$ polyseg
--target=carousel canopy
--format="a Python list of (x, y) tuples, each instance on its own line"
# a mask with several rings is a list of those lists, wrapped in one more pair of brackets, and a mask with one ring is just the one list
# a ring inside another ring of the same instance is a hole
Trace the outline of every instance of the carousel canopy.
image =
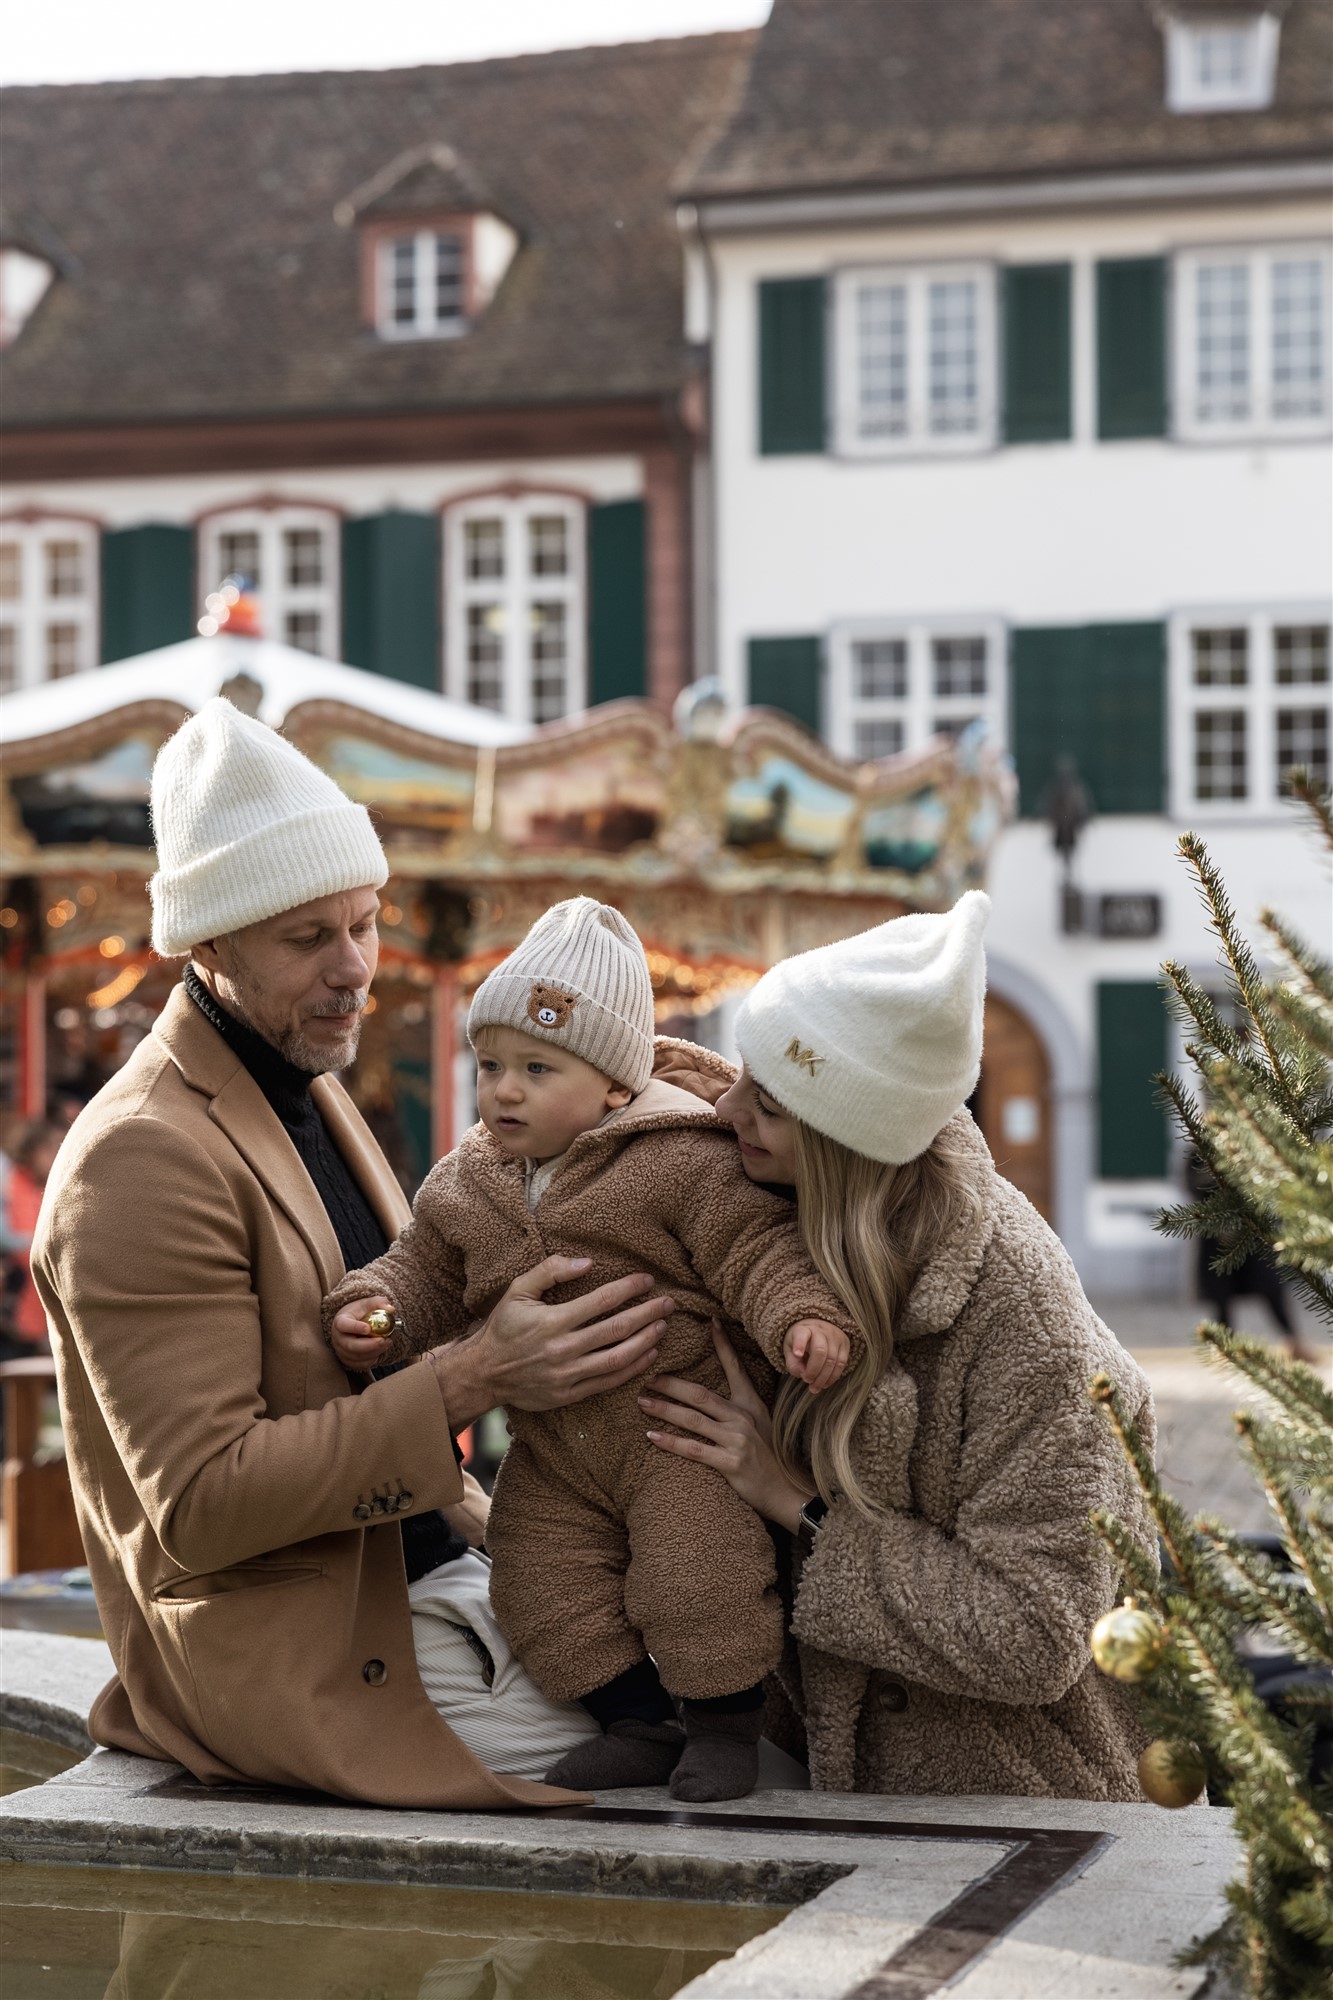
[(211, 638), (197, 637), (105, 667), (11, 694), (5, 699), (0, 735), (9, 746), (52, 735), (140, 703), (168, 703), (193, 712), (240, 676), (258, 685), (251, 707), (242, 681), (233, 696), (271, 726), (280, 727), (291, 710), (313, 701), (332, 701), (430, 737), (476, 747), (496, 747), (522, 741), (530, 731), (493, 712), (456, 701), (385, 676), (324, 659), (265, 638), (240, 637), (223, 632)]

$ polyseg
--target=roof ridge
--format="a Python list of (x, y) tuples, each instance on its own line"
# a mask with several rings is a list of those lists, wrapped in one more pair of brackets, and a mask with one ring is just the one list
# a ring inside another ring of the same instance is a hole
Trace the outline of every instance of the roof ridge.
[(749, 28), (608, 43), (600, 43), (446, 62), (411, 64), (388, 67), (244, 72), (232, 75), (207, 74), (44, 83), (15, 83), (0, 85), (0, 99), (49, 93), (69, 97), (85, 94), (157, 95), (180, 89), (214, 92), (239, 89), (276, 90), (334, 80), (343, 84), (354, 82), (387, 82), (433, 75), (499, 70), (519, 74), (550, 65), (629, 57), (635, 60), (661, 59), (692, 49), (715, 51), (726, 45), (741, 45), (757, 40), (759, 29)]

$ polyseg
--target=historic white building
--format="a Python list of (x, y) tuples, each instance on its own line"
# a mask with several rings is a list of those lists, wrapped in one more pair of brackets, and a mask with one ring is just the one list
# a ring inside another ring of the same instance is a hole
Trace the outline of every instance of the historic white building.
[[(1091, 1285), (1125, 1293), (1187, 1284), (1188, 1256), (1151, 1229), (1179, 1166), (1149, 1078), (1176, 1053), (1156, 974), (1167, 956), (1209, 971), (1214, 950), (1174, 843), (1188, 826), (1206, 834), (1247, 921), (1272, 902), (1313, 938), (1330, 936), (1329, 874), (1283, 798), (1283, 772), (1297, 762), (1330, 772), (1330, 16), (1320, 0), (1192, 6), (1145, 0), (777, 0), (733, 119), (682, 186), (691, 332), (712, 355), (711, 573), (699, 599), (713, 665), (734, 699), (787, 707), (844, 752), (884, 756), (980, 720), (1014, 755), (1020, 811), (996, 859), (983, 1120), (999, 1160), (1047, 1208)], [(1076, 852), (1081, 930), (1062, 929), (1061, 867), (1044, 817), (1061, 758), (1072, 758), (1095, 815)]]

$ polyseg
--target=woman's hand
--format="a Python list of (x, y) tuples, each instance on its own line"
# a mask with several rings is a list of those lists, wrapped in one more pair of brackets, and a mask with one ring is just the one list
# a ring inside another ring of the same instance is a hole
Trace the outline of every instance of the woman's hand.
[(814, 1482), (796, 1483), (780, 1464), (772, 1449), (770, 1413), (742, 1368), (731, 1344), (715, 1322), (712, 1337), (728, 1381), (729, 1397), (723, 1397), (691, 1381), (672, 1377), (654, 1379), (637, 1401), (651, 1419), (667, 1422), (692, 1435), (681, 1436), (649, 1429), (647, 1435), (657, 1449), (710, 1465), (722, 1473), (740, 1497), (764, 1517), (796, 1533), (802, 1507), (815, 1492)]

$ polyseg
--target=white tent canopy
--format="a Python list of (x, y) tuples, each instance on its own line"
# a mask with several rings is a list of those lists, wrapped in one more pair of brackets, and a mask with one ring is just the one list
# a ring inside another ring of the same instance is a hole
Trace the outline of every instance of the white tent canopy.
[(196, 711), (238, 673), (247, 675), (262, 687), (259, 716), (276, 728), (298, 704), (319, 700), (335, 701), (440, 739), (486, 748), (523, 741), (532, 731), (500, 715), (379, 674), (333, 662), (269, 639), (222, 634), (212, 638), (196, 637), (104, 667), (10, 694), (0, 708), (0, 738), (10, 744), (33, 740), (144, 700), (168, 700)]

